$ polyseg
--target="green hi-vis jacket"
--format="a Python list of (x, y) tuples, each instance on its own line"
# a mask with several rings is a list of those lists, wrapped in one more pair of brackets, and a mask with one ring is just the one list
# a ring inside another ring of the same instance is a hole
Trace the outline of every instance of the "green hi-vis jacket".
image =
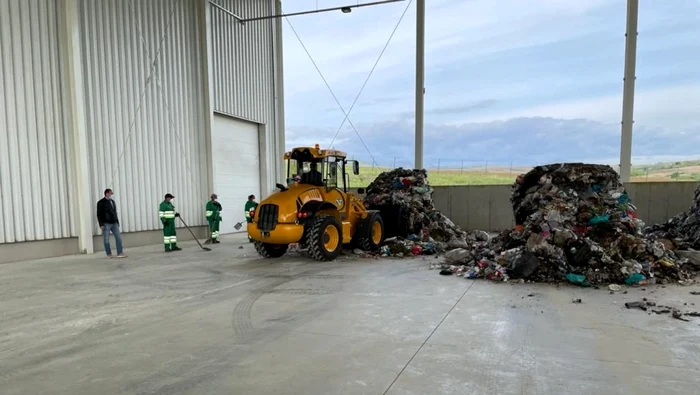
[(216, 221), (221, 219), (220, 212), (222, 211), (222, 207), (220, 203), (210, 200), (206, 205), (205, 209), (206, 211), (206, 219)]
[(250, 215), (250, 210), (255, 209), (258, 205), (259, 204), (253, 201), (247, 201), (245, 205), (245, 215), (247, 222), (251, 222), (252, 220), (251, 216)]
[(175, 207), (171, 202), (164, 201), (160, 203), (159, 210), (159, 216), (162, 223), (166, 221), (174, 220), (175, 216)]

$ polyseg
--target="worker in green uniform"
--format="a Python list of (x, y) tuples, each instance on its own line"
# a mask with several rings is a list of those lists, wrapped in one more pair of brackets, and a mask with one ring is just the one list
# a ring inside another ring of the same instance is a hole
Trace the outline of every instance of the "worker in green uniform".
[[(258, 204), (255, 200), (255, 196), (251, 194), (248, 198), (248, 200), (245, 205), (245, 216), (248, 223), (252, 223), (253, 219), (250, 213), (252, 209), (253, 210), (257, 209)], [(248, 238), (250, 242), (254, 241), (248, 233)]]
[(177, 246), (177, 241), (175, 223), (175, 218), (181, 216), (175, 210), (172, 200), (174, 196), (168, 192), (164, 197), (164, 201), (160, 203), (159, 210), (159, 216), (161, 221), (164, 226), (163, 231), (165, 252), (179, 251), (182, 249)]
[(211, 237), (212, 243), (221, 243), (217, 240), (219, 233), (219, 223), (222, 221), (220, 213), (222, 210), (222, 206), (217, 200), (218, 196), (215, 194), (211, 194), (211, 200), (207, 203), (205, 208), (206, 212), (206, 217), (209, 224), (209, 229), (211, 233)]

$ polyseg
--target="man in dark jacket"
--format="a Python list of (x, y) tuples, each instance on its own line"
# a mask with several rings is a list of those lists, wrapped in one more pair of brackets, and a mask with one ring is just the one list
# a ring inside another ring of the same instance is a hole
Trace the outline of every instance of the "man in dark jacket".
[(104, 192), (104, 198), (98, 201), (97, 206), (97, 217), (100, 228), (103, 232), (103, 237), (105, 252), (108, 258), (112, 258), (112, 254), (109, 237), (110, 231), (114, 234), (116, 243), (117, 253), (117, 258), (125, 258), (126, 256), (123, 252), (122, 241), (119, 227), (119, 223), (115, 201), (112, 199), (113, 191), (107, 188)]

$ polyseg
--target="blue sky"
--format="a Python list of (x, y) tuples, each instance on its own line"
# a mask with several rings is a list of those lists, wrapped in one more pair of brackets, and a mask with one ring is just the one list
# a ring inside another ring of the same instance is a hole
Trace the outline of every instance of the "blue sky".
[[(456, 166), (464, 159), (465, 164), (532, 164), (563, 161), (619, 162), (619, 153), (626, 0), (497, 0), (426, 0), (426, 55), (425, 148), (426, 166)], [(643, 163), (700, 157), (700, 0), (654, 1), (640, 0), (633, 163)], [(411, 166), (413, 157), (415, 62), (415, 1), (408, 6), (408, 11), (349, 117), (379, 165)], [(409, 1), (356, 9), (348, 15), (338, 11), (288, 18), (347, 112)], [(283, 20), (284, 32), (285, 92), (287, 146), (330, 143), (345, 117), (287, 22)], [(347, 121), (333, 144), (367, 163), (371, 157)], [(284, 13), (352, 4), (358, 0), (296, 0), (283, 2)]]

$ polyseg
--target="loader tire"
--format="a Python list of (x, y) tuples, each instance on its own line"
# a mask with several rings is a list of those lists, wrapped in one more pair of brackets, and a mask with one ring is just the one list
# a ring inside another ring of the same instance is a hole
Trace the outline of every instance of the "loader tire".
[(288, 249), (288, 245), (283, 244), (281, 245), (265, 243), (257, 241), (254, 244), (255, 248), (259, 255), (265, 258), (280, 258), (286, 253)]
[(332, 261), (338, 257), (343, 247), (342, 238), (342, 229), (339, 222), (333, 216), (327, 215), (323, 215), (315, 217), (308, 227), (306, 244), (310, 255), (317, 261)]
[(362, 232), (359, 239), (360, 248), (365, 251), (375, 251), (379, 249), (384, 241), (385, 237), (384, 223), (381, 216), (377, 213), (373, 213), (367, 219), (359, 231)]

